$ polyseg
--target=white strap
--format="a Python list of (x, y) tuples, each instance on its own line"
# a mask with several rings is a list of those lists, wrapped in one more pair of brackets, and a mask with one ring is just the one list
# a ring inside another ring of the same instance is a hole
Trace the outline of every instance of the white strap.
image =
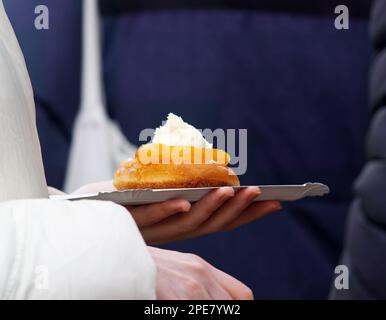
[(81, 109), (91, 110), (100, 109), (99, 111), (105, 113), (104, 102), (104, 89), (102, 77), (101, 58), (101, 32), (100, 19), (97, 0), (83, 0), (83, 41), (82, 60)]
[(76, 120), (73, 132), (73, 138), (67, 172), (65, 186), (65, 190), (69, 193), (89, 183), (106, 180), (112, 178), (116, 169), (122, 160), (133, 155), (135, 151), (135, 147), (130, 144), (122, 133), (118, 125), (108, 117), (106, 110), (104, 96), (104, 89), (101, 69), (102, 63), (100, 41), (100, 27), (97, 0), (84, 0), (83, 37), (82, 94), (80, 111)]

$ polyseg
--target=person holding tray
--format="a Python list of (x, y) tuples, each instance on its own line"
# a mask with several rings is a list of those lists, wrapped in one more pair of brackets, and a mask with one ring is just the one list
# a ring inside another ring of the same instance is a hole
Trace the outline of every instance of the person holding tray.
[[(73, 202), (49, 199), (35, 120), (35, 108), (32, 89), (22, 53), (0, 0), (0, 182), (0, 275), (0, 299), (151, 299), (155, 298), (214, 299), (251, 299), (253, 295), (250, 289), (234, 278), (216, 269), (197, 256), (147, 247), (134, 221), (126, 209), (110, 202), (96, 201), (85, 201)], [(181, 227), (188, 236), (196, 236), (236, 226), (265, 215), (278, 209), (278, 203), (268, 202), (250, 206), (252, 197), (256, 197), (260, 191), (255, 188), (244, 190), (225, 206), (224, 202), (234, 196), (230, 188), (218, 190), (191, 208), (189, 203), (177, 200), (162, 204), (132, 208), (132, 213), (149, 243), (164, 242), (180, 236)], [(161, 222), (175, 213), (191, 211), (189, 217), (162, 227)], [(240, 219), (244, 211), (246, 218)], [(205, 226), (203, 231), (197, 226)], [(196, 219), (194, 225), (190, 218)]]

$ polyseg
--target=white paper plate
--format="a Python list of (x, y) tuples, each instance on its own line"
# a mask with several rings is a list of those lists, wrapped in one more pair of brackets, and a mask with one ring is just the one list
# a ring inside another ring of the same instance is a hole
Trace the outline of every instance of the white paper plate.
[[(141, 189), (121, 191), (105, 192), (93, 194), (81, 195), (51, 196), (51, 199), (72, 200), (99, 200), (110, 201), (124, 205), (139, 205), (155, 203), (177, 198), (182, 198), (194, 203), (199, 200), (209, 192), (217, 188), (184, 188), (182, 189)], [(329, 187), (320, 183), (307, 183), (302, 185), (265, 185), (259, 186), (262, 192), (254, 201), (274, 200), (285, 201), (294, 201), (309, 197), (322, 196), (329, 193)], [(233, 188), (237, 191), (248, 186), (242, 186)]]

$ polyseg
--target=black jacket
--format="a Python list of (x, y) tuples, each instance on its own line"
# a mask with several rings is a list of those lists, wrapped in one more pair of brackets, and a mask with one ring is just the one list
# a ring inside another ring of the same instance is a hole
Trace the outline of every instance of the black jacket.
[(367, 162), (355, 185), (357, 198), (352, 205), (348, 221), (345, 248), (342, 261), (349, 269), (349, 290), (339, 290), (333, 289), (331, 297), (339, 299), (386, 299), (386, 165), (386, 28), (386, 1), (380, 0), (375, 2), (373, 7), (370, 26), (370, 31), (376, 54), (370, 74), (370, 106), (372, 114), (372, 121), (368, 135), (367, 148)]

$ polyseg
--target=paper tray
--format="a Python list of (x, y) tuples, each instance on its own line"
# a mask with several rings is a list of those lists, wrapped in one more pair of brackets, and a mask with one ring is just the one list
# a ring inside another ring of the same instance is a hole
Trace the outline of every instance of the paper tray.
[[(177, 198), (182, 198), (194, 203), (199, 200), (209, 192), (217, 188), (184, 188), (182, 189), (142, 189), (119, 191), (107, 192), (85, 195), (52, 196), (51, 199), (78, 200), (99, 200), (110, 201), (124, 205), (141, 205), (155, 203)], [(259, 186), (262, 193), (254, 201), (272, 200), (287, 201), (294, 201), (309, 197), (322, 196), (329, 193), (329, 187), (320, 183), (307, 183), (302, 185), (265, 185)], [(234, 187), (235, 191), (248, 187), (242, 186), (240, 187)]]

